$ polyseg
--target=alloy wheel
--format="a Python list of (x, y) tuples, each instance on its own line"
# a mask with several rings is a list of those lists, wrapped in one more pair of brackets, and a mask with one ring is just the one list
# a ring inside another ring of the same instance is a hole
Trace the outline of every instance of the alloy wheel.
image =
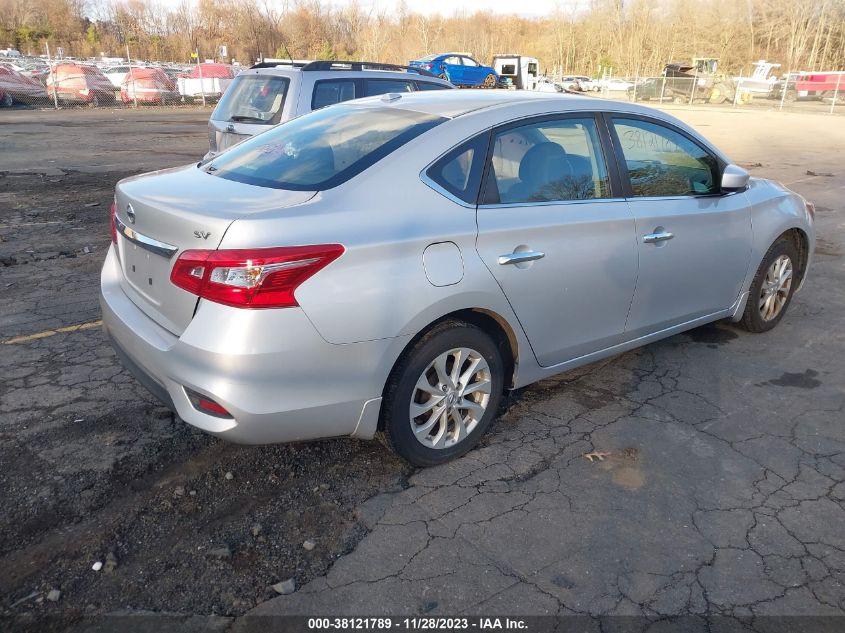
[(764, 321), (770, 321), (774, 319), (780, 314), (788, 299), (792, 285), (793, 273), (792, 260), (786, 255), (780, 255), (769, 267), (762, 285), (759, 300), (759, 309), (761, 317)]
[(426, 447), (437, 449), (450, 448), (464, 440), (477, 426), (483, 417), (491, 398), (491, 374), (489, 365), (480, 353), (470, 348), (462, 347), (449, 350), (437, 356), (426, 368), (416, 383), (409, 408), (410, 424), (415, 438)]

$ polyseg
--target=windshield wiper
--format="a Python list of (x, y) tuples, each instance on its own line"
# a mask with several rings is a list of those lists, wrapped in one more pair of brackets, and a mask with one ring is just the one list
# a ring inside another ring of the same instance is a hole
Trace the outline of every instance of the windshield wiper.
[(237, 122), (252, 121), (262, 123), (266, 121), (263, 118), (246, 115), (232, 115), (230, 118), (231, 121)]

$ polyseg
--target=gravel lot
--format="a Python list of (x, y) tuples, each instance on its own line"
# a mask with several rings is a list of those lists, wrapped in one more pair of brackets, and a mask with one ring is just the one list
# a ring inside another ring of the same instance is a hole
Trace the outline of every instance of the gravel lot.
[[(810, 278), (781, 325), (768, 335), (751, 336), (724, 323), (708, 326), (514, 393), (494, 432), (479, 450), (448, 466), (414, 473), (377, 443), (342, 440), (254, 449), (229, 445), (190, 429), (153, 401), (119, 365), (96, 324), (98, 270), (109, 242), (108, 211), (114, 183), (126, 175), (190, 162), (205, 153), (207, 110), (7, 112), (0, 119), (0, 503), (0, 614), (15, 628), (39, 622), (61, 629), (87, 615), (145, 611), (234, 617), (247, 613), (416, 613), (503, 612), (653, 615), (662, 613), (845, 614), (845, 354), (845, 314), (843, 125), (825, 115), (666, 107), (695, 126), (755, 174), (780, 179), (817, 203), (819, 244)], [(271, 586), (290, 577), (304, 590), (277, 598)], [(590, 450), (609, 450), (611, 458), (592, 465), (581, 456)]]

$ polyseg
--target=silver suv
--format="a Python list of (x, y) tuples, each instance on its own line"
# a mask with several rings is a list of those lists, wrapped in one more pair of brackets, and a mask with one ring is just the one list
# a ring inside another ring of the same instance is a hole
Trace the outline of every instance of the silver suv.
[(209, 158), (246, 138), (264, 131), (271, 126), (317, 109), (340, 102), (367, 96), (455, 88), (452, 84), (421, 68), (369, 62), (294, 61), (266, 61), (255, 65), (238, 75), (220, 100), (209, 121), (209, 151), (204, 158)]

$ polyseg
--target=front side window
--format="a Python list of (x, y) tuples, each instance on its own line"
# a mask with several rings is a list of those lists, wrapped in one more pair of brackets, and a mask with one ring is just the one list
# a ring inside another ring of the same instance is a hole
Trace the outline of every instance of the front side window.
[(485, 203), (528, 203), (606, 198), (611, 196), (610, 182), (595, 122), (592, 117), (549, 120), (502, 131), (495, 135), (485, 194)]
[(720, 189), (719, 167), (716, 159), (700, 146), (678, 132), (655, 123), (634, 119), (614, 118), (613, 124), (619, 139), (634, 197), (705, 195), (719, 193)]
[(253, 185), (280, 189), (314, 191), (326, 190), (344, 183), (416, 137), (444, 122), (445, 118), (431, 114), (386, 107), (356, 107), (340, 104), (335, 106), (318, 110), (289, 121), (245, 141), (206, 163), (205, 169), (210, 174), (226, 179)]
[(224, 93), (212, 116), (212, 120), (270, 125), (278, 123), (280, 118), (289, 83), (286, 77), (254, 74), (238, 76)]
[(356, 98), (356, 88), (354, 80), (347, 79), (343, 80), (322, 80), (316, 82), (312, 99), (312, 110), (314, 110), (331, 105)]
[(375, 96), (390, 93), (412, 92), (413, 88), (411, 81), (384, 79), (378, 80), (366, 80), (366, 96)]

